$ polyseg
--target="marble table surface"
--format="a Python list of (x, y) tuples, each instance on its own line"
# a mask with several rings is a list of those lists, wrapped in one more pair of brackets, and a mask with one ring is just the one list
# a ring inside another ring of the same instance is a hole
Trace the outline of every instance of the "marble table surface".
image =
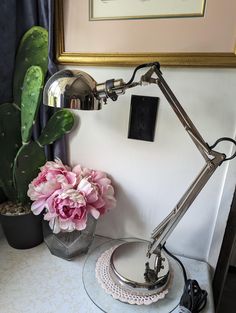
[[(92, 302), (86, 292), (82, 280), (82, 276), (83, 266), (86, 259), (86, 255), (81, 256), (71, 261), (67, 261), (51, 255), (49, 251), (44, 243), (34, 248), (26, 250), (17, 250), (10, 247), (4, 238), (0, 238), (0, 313), (100, 313), (102, 312), (113, 313), (113, 310), (103, 311)], [(206, 263), (185, 258), (181, 258), (187, 269), (189, 276), (197, 279), (201, 286), (208, 291), (208, 304), (202, 313), (214, 313), (208, 265)], [(109, 240), (101, 237), (96, 237), (91, 249)], [(107, 296), (110, 302), (115, 301), (117, 306), (117, 300), (115, 300), (108, 295), (104, 295), (104, 302)], [(127, 304), (126, 312), (130, 311), (130, 305)], [(150, 312), (146, 307), (145, 312)], [(133, 305), (131, 312), (135, 310)], [(176, 308), (173, 312), (179, 312)]]

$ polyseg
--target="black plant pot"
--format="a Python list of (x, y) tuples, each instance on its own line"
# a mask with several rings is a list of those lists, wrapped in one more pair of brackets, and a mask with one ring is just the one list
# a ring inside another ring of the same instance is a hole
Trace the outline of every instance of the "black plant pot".
[(43, 242), (42, 221), (42, 215), (36, 216), (32, 213), (26, 213), (28, 214), (16, 215), (8, 215), (0, 214), (0, 218), (3, 231), (8, 242), (11, 247), (18, 249), (27, 249), (32, 248), (38, 245)]

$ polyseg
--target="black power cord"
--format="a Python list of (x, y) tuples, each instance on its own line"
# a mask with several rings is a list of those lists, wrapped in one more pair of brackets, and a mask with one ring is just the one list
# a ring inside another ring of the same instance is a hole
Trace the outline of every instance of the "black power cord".
[(179, 303), (179, 313), (198, 313), (202, 311), (205, 307), (207, 302), (207, 291), (201, 289), (197, 281), (195, 280), (188, 279), (187, 276), (185, 268), (183, 264), (178, 258), (168, 251), (164, 244), (163, 248), (164, 250), (168, 255), (179, 263), (182, 269), (185, 283), (184, 290)]

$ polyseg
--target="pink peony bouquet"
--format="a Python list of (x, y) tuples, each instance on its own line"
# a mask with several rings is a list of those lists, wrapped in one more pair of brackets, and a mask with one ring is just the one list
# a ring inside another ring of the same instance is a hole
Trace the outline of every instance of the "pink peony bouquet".
[(28, 195), (33, 202), (31, 208), (32, 212), (37, 216), (45, 209), (44, 219), (48, 221), (50, 226), (54, 233), (58, 233), (62, 231), (70, 232), (74, 230), (82, 230), (86, 228), (88, 214), (90, 214), (96, 219), (115, 206), (116, 202), (114, 195), (114, 190), (111, 184), (111, 180), (103, 172), (81, 167), (79, 164), (72, 169), (67, 166), (62, 164), (61, 160), (57, 159), (54, 161), (48, 161), (44, 166), (40, 168), (40, 172), (36, 178), (29, 184)]

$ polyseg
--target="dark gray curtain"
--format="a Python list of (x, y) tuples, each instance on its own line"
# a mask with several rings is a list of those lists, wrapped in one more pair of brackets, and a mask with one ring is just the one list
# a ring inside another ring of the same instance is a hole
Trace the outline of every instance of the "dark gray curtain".
[[(54, 0), (0, 0), (0, 104), (7, 102), (12, 102), (12, 82), (14, 70), (15, 55), (21, 37), (29, 28), (35, 25), (45, 27), (49, 33), (49, 57), (48, 74), (49, 76), (56, 72), (57, 68), (53, 61), (53, 40), (54, 10)], [(62, 139), (51, 148), (46, 151), (48, 159), (53, 159), (58, 156), (62, 161), (66, 163), (65, 139)], [(53, 109), (41, 105), (40, 117), (34, 132), (34, 137), (38, 134), (52, 113)], [(0, 203), (3, 196), (0, 190)]]
[(0, 3), (0, 74), (1, 72), (0, 81), (0, 104), (12, 100), (12, 79), (14, 71), (14, 64), (16, 51), (20, 40), (24, 33), (32, 26), (37, 25), (44, 27), (49, 30), (49, 74), (53, 74), (57, 69), (53, 61), (53, 26), (54, 4), (54, 0), (1, 0)]

